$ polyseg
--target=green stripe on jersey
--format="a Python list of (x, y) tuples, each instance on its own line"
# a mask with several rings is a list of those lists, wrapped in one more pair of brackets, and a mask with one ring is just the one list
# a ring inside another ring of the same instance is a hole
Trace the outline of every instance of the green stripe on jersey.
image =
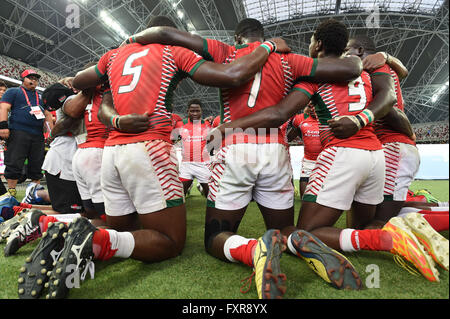
[(195, 66), (190, 70), (189, 75), (192, 77), (195, 73), (199, 66), (203, 64), (203, 63), (207, 61), (205, 60), (199, 60)]
[(304, 194), (302, 198), (303, 201), (312, 202), (316, 202), (317, 198), (317, 196), (315, 195), (308, 194)]
[(306, 90), (302, 88), (299, 88), (295, 87), (292, 89), (303, 93), (310, 99), (312, 98), (312, 95)]
[(95, 71), (99, 78), (101, 78), (106, 74), (103, 74), (99, 71), (98, 66), (97, 64), (95, 67)]
[(208, 47), (208, 43), (206, 39), (203, 39), (203, 47), (201, 56), (206, 60), (215, 62), (212, 56), (209, 52)]
[(183, 198), (177, 198), (179, 199), (170, 200), (166, 200), (166, 202), (167, 208), (176, 207), (182, 205), (184, 202)]
[(328, 120), (332, 119), (332, 115), (326, 104), (318, 93), (315, 93), (312, 98), (312, 101), (315, 107), (315, 112), (317, 116), (319, 123), (323, 125), (327, 125), (328, 127)]

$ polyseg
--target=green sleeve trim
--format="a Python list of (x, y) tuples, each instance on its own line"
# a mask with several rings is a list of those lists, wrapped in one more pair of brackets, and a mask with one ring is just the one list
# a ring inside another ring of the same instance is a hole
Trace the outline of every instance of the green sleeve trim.
[(193, 67), (189, 73), (190, 76), (192, 77), (195, 73), (198, 68), (199, 67), (205, 62), (207, 61), (203, 59), (203, 60), (198, 61), (196, 65)]
[(215, 202), (211, 201), (212, 200), (207, 200), (207, 207), (215, 208)]
[(202, 54), (201, 54), (204, 59), (210, 61), (214, 61), (214, 60), (210, 53), (209, 54), (208, 45), (207, 39), (203, 38), (203, 45)]
[(315, 74), (317, 67), (318, 63), (318, 59), (316, 58), (314, 58), (313, 61), (313, 65), (309, 76), (312, 77), (316, 76), (315, 75)]
[(103, 74), (99, 71), (98, 66), (97, 64), (95, 67), (95, 71), (99, 78), (101, 78), (106, 74)]
[(370, 76), (377, 75), (387, 75), (391, 76), (391, 74), (386, 72), (374, 72), (376, 73), (371, 73)]
[(307, 91), (304, 89), (295, 87), (292, 89), (303, 93), (310, 99), (312, 98), (312, 95)]

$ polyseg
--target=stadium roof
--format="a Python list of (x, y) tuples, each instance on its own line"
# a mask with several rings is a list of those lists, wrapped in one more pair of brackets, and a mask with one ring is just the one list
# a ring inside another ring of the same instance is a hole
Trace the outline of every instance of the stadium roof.
[[(331, 17), (341, 20), (355, 33), (366, 33), (374, 37), (378, 47), (401, 59), (410, 71), (409, 76), (401, 82), (407, 113), (413, 123), (448, 120), (448, 60), (449, 54), (448, 27), (448, 0), (384, 1), (361, 1), (251, 0), (38, 0), (0, 0), (0, 54), (8, 56), (62, 76), (72, 75), (83, 67), (87, 62), (98, 59), (104, 52), (120, 43), (125, 37), (143, 29), (149, 17), (156, 15), (169, 15), (180, 28), (207, 37), (218, 39), (231, 44), (233, 40), (233, 31), (238, 21), (246, 17), (258, 18), (264, 25), (267, 37), (283, 36), (295, 52), (306, 54), (311, 34), (320, 22)], [(205, 101), (205, 115), (216, 115), (219, 111), (219, 101), (216, 89), (203, 87), (188, 79), (182, 83), (176, 93), (174, 101), (175, 111), (182, 114), (187, 100), (195, 97)]]

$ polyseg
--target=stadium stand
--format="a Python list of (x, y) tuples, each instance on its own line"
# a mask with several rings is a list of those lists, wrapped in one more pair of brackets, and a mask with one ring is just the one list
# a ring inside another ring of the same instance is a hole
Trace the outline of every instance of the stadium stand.
[(39, 86), (44, 88), (57, 81), (60, 78), (55, 74), (49, 72), (43, 71), (38, 68), (33, 67), (27, 64), (5, 56), (0, 55), (0, 75), (1, 75), (17, 80), (21, 81), (20, 75), (25, 69), (29, 69), (31, 68), (36, 70), (41, 76), (39, 83)]

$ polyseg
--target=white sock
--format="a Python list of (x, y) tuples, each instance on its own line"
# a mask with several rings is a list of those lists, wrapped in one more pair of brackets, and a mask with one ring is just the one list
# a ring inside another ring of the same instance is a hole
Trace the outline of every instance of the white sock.
[(447, 207), (448, 209), (449, 205), (449, 202), (448, 201), (446, 202), (438, 202), (438, 206), (441, 207)]
[(229, 261), (237, 263), (238, 261), (234, 259), (231, 255), (230, 250), (238, 247), (242, 245), (246, 245), (248, 244), (250, 240), (254, 240), (253, 238), (249, 239), (241, 236), (239, 235), (232, 235), (225, 241), (223, 249), (224, 249), (224, 254), (225, 256)]
[(115, 230), (109, 229), (105, 229), (109, 232), (111, 246), (111, 250), (117, 250), (114, 256), (122, 258), (129, 258), (134, 250), (135, 245), (135, 241), (132, 233), (128, 232), (119, 232)]
[(434, 211), (449, 211), (449, 207), (447, 206), (448, 207), (444, 206), (439, 206), (441, 207), (429, 207), (429, 210)]
[[(352, 233), (356, 230), (347, 228), (341, 231), (339, 241), (341, 249), (345, 252), (354, 252), (358, 250), (359, 249), (355, 249), (352, 243), (351, 236), (352, 238)], [(357, 240), (357, 244), (359, 244), (358, 242)]]

